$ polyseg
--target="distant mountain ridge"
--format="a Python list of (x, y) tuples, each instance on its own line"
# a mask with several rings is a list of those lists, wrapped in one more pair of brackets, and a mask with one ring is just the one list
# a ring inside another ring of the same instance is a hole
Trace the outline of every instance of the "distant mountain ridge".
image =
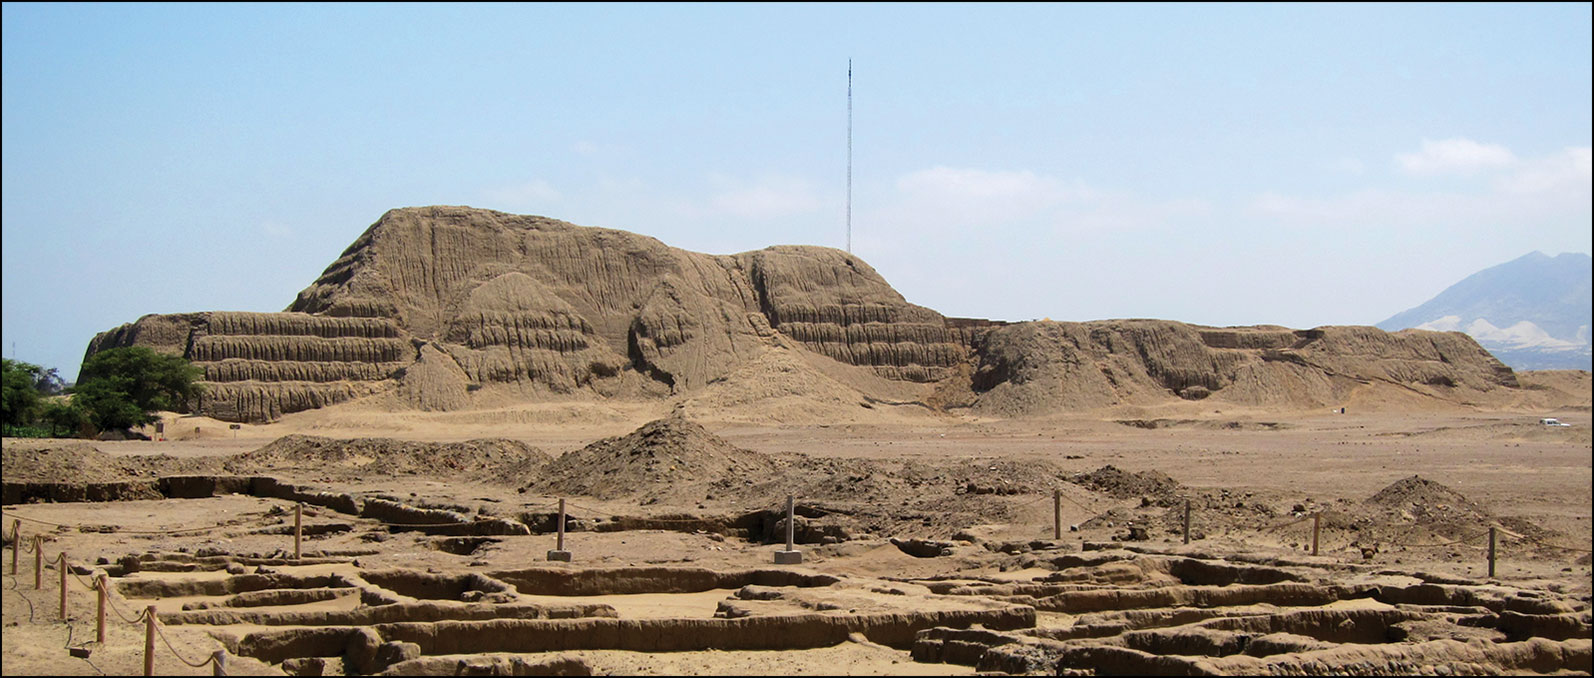
[(1394, 331), (1409, 328), (1467, 333), (1503, 362), (1515, 369), (1591, 369), (1594, 359), (1591, 353), (1590, 328), (1594, 305), (1591, 284), (1594, 260), (1587, 254), (1565, 253), (1552, 257), (1536, 251), (1511, 261), (1474, 273), (1424, 303), (1376, 324), (1381, 330)]

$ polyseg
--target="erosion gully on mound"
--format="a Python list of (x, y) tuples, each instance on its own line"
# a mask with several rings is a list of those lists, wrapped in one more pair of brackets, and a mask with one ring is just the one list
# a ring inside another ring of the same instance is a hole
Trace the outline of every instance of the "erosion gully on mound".
[[(187, 443), (4, 441), (6, 543), (22, 546), (16, 575), (4, 560), (5, 672), (137, 674), (143, 670), (146, 608), (159, 620), (153, 665), (159, 673), (205, 674), (219, 658), (229, 673), (254, 675), (921, 674), (989, 673), (1190, 675), (1588, 674), (1591, 662), (1587, 411), (1566, 410), (1570, 430), (1525, 429), (1515, 414), (1373, 417), (1317, 415), (1269, 420), (1139, 419), (868, 428), (727, 429), (768, 452), (754, 451), (678, 413), (553, 454), (532, 443), (539, 435), (444, 442), (293, 434), (229, 449), (224, 438)], [(1342, 494), (1295, 486), (1307, 476), (1236, 471), (1288, 466), (1302, 454), (1328, 470)], [(802, 564), (774, 565), (785, 544), (787, 494), (799, 496), (792, 532)], [(98, 643), (93, 577), (108, 576), (107, 636)], [(565, 499), (567, 562), (553, 561), (560, 499)], [(67, 623), (58, 611), (60, 572), (49, 562), (65, 553)], [(1497, 572), (1487, 573), (1488, 528), (1496, 528)], [(35, 590), (34, 535), (46, 564)]]

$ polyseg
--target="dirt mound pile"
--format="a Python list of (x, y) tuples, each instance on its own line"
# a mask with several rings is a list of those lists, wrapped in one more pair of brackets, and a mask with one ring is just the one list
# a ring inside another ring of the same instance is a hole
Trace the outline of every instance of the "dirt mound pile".
[[(795, 453), (767, 454), (736, 447), (691, 421), (679, 415), (648, 423), (629, 434), (599, 441), (554, 460), (525, 491), (546, 496), (588, 497), (684, 508), (694, 505), (768, 509), (775, 520), (788, 493), (797, 497), (800, 515), (854, 532), (899, 533), (903, 530), (945, 536), (970, 525), (1013, 517), (1013, 506), (1047, 497), (1063, 480), (1054, 466), (1046, 462), (989, 460), (931, 462), (909, 459), (817, 458)], [(1070, 491), (1088, 502), (1089, 492)]]
[(90, 443), (52, 440), (5, 439), (0, 474), (8, 482), (77, 483), (100, 483), (124, 481), (135, 478), (146, 479), (157, 476), (217, 473), (222, 465), (220, 457), (178, 458), (163, 454), (118, 457), (102, 453)]
[(11, 440), (7, 440), (0, 463), (0, 472), (8, 481), (49, 482), (111, 482), (125, 480), (134, 475), (134, 471), (126, 467), (115, 458), (100, 452), (89, 443), (77, 442), (57, 443), (46, 446), (27, 446), (13, 445)]
[[(1371, 510), (1361, 523), (1372, 535), (1377, 535), (1397, 544), (1410, 542), (1413, 528), (1447, 539), (1458, 540), (1478, 547), (1486, 543), (1484, 537), (1490, 525), (1496, 525), (1529, 538), (1529, 546), (1534, 541), (1565, 541), (1560, 534), (1518, 517), (1499, 517), (1460, 493), (1442, 484), (1413, 475), (1387, 486), (1363, 502)], [(1404, 531), (1404, 536), (1391, 536)]]
[(1364, 501), (1364, 505), (1372, 509), (1370, 523), (1376, 526), (1397, 526), (1418, 527), (1446, 537), (1455, 537), (1467, 534), (1476, 534), (1495, 518), (1492, 514), (1463, 495), (1442, 484), (1413, 475), (1387, 486)]
[(790, 463), (780, 463), (770, 456), (736, 447), (682, 416), (674, 416), (650, 422), (629, 434), (601, 440), (555, 459), (528, 488), (541, 494), (589, 496), (605, 500), (633, 496), (645, 504), (694, 502), (709, 497), (738, 495), (751, 488), (773, 482)]
[(1165, 474), (1156, 471), (1130, 472), (1108, 465), (1090, 472), (1072, 476), (1071, 481), (1092, 490), (1120, 499), (1136, 497), (1145, 497), (1160, 505), (1173, 502), (1179, 495), (1183, 489), (1182, 485)]
[(230, 472), (244, 474), (286, 469), (296, 469), (353, 477), (377, 475), (415, 475), (445, 477), (494, 482), (507, 482), (536, 473), (551, 461), (552, 457), (539, 449), (518, 441), (505, 439), (486, 439), (447, 443), (418, 442), (379, 438), (339, 439), (295, 434), (280, 438), (259, 449), (228, 459), (224, 466)]
[(1426, 511), (1443, 507), (1467, 512), (1480, 517), (1486, 512), (1464, 496), (1445, 485), (1413, 475), (1387, 486), (1367, 499), (1367, 503), (1403, 510), (1409, 508)]

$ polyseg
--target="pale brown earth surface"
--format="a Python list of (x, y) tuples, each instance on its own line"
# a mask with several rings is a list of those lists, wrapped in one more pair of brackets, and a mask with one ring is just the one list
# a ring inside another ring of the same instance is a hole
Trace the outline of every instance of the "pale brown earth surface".
[[(58, 618), (58, 572), (48, 565), (35, 591), (33, 555), (23, 551), (16, 575), (5, 552), (3, 657), (5, 674), (136, 674), (142, 671), (144, 627), (118, 620), (153, 604), (172, 650), (157, 638), (156, 673), (202, 675), (211, 669), (184, 665), (225, 649), (232, 674), (316, 672), (686, 674), (1220, 673), (1257, 674), (1590, 673), (1591, 452), (1588, 373), (1520, 373), (1539, 406), (1501, 409), (1368, 403), (1360, 410), (1267, 411), (1203, 401), (1016, 420), (927, 413), (921, 406), (880, 404), (868, 416), (834, 424), (775, 425), (754, 407), (702, 406), (715, 392), (675, 401), (544, 402), (465, 412), (397, 412), (350, 403), (238, 428), (204, 417), (167, 415), (163, 442), (4, 441), (5, 531), (20, 517), (25, 548), (41, 533), (46, 557), (65, 552), (86, 582), (92, 570), (111, 574), (113, 606), (106, 643), (94, 642), (95, 594), (69, 576), (68, 623)], [(800, 565), (778, 565), (786, 493), (797, 494)], [(271, 477), (187, 499), (167, 477)], [(549, 562), (557, 498), (567, 498), (571, 563)], [(293, 499), (305, 500), (303, 561), (293, 560)], [(1496, 576), (1486, 576), (1487, 527), (1500, 527)], [(390, 512), (359, 517), (340, 509), (339, 494)], [(84, 497), (94, 482), (120, 501), (44, 501)], [(1319, 556), (1311, 555), (1312, 514), (1322, 512)], [(1053, 539), (1053, 492), (1061, 498), (1062, 539)], [(1185, 546), (1180, 530), (1188, 500), (1194, 541)], [(1538, 424), (1545, 415), (1573, 424), (1561, 429)]]
[[(132, 673), (143, 670), (140, 627), (115, 620), (104, 644), (94, 640), (95, 597), (78, 578), (105, 572), (117, 616), (151, 606), (164, 634), (154, 656), (160, 673), (206, 673), (199, 660), (220, 651), (232, 673), (350, 674), (921, 674), (986, 672), (1064, 674), (1437, 674), (1590, 673), (1590, 373), (1511, 371), (1464, 333), (1346, 327), (1211, 327), (1148, 319), (1006, 322), (947, 317), (908, 302), (866, 263), (839, 249), (780, 246), (728, 256), (687, 252), (638, 234), (466, 207), (395, 208), (382, 216), (280, 313), (210, 311), (148, 315), (95, 336), (86, 353), (134, 345), (185, 358), (204, 370), (198, 415), (167, 415), (144, 442), (4, 441), (5, 528), (22, 518), (20, 546), (70, 558), (67, 622), (56, 607), (61, 584), (24, 554), (3, 588), (5, 673)], [(796, 565), (784, 551), (786, 496), (796, 496)], [(567, 563), (553, 559), (560, 501), (568, 508)], [(1497, 570), (1486, 572), (1490, 527), (1498, 540)]]

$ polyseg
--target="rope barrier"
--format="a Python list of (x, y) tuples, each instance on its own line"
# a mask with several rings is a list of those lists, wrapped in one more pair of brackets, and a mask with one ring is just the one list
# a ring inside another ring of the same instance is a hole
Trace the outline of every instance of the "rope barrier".
[(30, 598), (23, 593), (20, 582), (20, 578), (14, 575), (8, 575), (12, 580), (13, 583), (12, 592), (19, 596), (28, 604), (29, 612), (29, 624), (34, 623), (35, 615), (35, 609)]
[(616, 517), (623, 517), (616, 514), (576, 504), (573, 502), (567, 502), (567, 508), (575, 508), (592, 513), (613, 518)]
[(162, 626), (157, 619), (154, 628), (170, 652), (183, 663), (194, 668), (202, 668), (214, 662), (216, 658), (214, 654), (210, 656), (205, 660), (198, 663), (190, 662), (179, 653), (165, 635)]
[(1496, 529), (1501, 533), (1537, 544), (1544, 547), (1584, 553), (1589, 553), (1594, 552), (1594, 550), (1571, 547), (1549, 543), (1531, 536), (1519, 534), (1503, 527), (1496, 526)]
[(1487, 534), (1487, 530), (1472, 535), (1449, 541), (1430, 544), (1414, 544), (1391, 541), (1389, 543), (1393, 546), (1400, 546), (1410, 548), (1431, 548), (1458, 545), (1468, 546), (1470, 548), (1483, 548), (1465, 543)]
[(69, 567), (67, 571), (80, 583), (84, 585), (88, 590), (93, 591), (98, 589), (97, 585), (93, 583), (84, 584), (83, 578), (75, 572), (72, 572)]
[(131, 619), (122, 613), (113, 596), (108, 595), (106, 597), (108, 605), (117, 616), (127, 623), (135, 625), (144, 621), (147, 614), (147, 610), (140, 611), (140, 613)]
[(1088, 512), (1094, 510), (1072, 499), (1065, 494), (1060, 494), (1062, 499), (1069, 502), (1079, 508)]
[(1012, 506), (1010, 508), (1015, 511), (1041, 502), (1052, 498), (1051, 497), (1043, 496), (1033, 500)]
[(1267, 532), (1305, 522), (1312, 519), (1313, 515), (1307, 515), (1297, 519), (1276, 524), (1272, 526), (1261, 528), (1258, 532)]
[[(172, 535), (192, 532), (205, 531), (227, 527), (233, 527), (255, 523), (265, 523), (273, 519), (270, 515), (261, 518), (252, 520), (240, 518), (209, 526), (160, 530), (117, 530), (116, 534), (135, 535)], [(50, 522), (18, 515), (13, 513), (5, 513), (10, 517), (58, 528), (72, 529), (81, 525), (70, 525)], [(31, 553), (31, 547), (25, 545), (24, 550)]]
[(472, 525), (491, 522), (495, 520), (509, 520), (507, 519), (483, 519), (479, 518), (469, 522), (451, 522), (429, 523), (398, 523), (390, 522), (378, 519), (368, 519), (381, 525), (391, 527), (438, 527), (455, 526)]
[(69, 623), (66, 624), (68, 632), (66, 642), (64, 645), (65, 648), (72, 648), (72, 639), (75, 632), (75, 628)]
[(2, 511), (0, 515), (8, 516), (14, 519), (22, 520), (47, 525), (54, 527), (68, 527), (64, 525), (27, 517), (7, 511)]

